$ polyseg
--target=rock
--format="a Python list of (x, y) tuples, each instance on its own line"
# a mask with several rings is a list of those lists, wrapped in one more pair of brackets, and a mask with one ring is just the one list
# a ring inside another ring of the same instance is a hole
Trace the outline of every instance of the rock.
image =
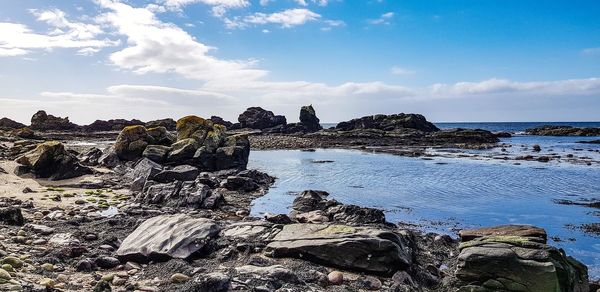
[(156, 145), (160, 145), (169, 146), (175, 141), (176, 137), (168, 132), (168, 130), (164, 127), (161, 126), (159, 127), (148, 128), (147, 131), (148, 135), (152, 138), (150, 144)]
[(157, 145), (148, 145), (144, 151), (142, 155), (142, 156), (151, 160), (157, 163), (161, 163), (165, 162), (168, 154), (171, 150), (171, 147), (167, 146)]
[[(545, 233), (541, 234), (539, 228), (527, 229), (522, 226), (503, 226), (499, 228), (489, 228), (469, 233), (482, 236), (461, 243), (459, 247), (460, 251), (457, 268), (455, 275), (459, 280), (458, 291), (587, 291), (588, 276), (586, 267), (571, 257), (566, 256), (563, 251), (545, 244), (545, 240), (541, 240)], [(515, 230), (515, 234), (510, 234), (511, 230)]]
[(466, 129), (458, 128), (456, 129), (451, 129), (433, 132), (428, 135), (427, 139), (436, 142), (444, 141), (442, 142), (447, 143), (468, 143), (472, 144), (489, 143), (495, 143), (499, 142), (498, 137), (491, 132), (486, 130), (476, 129)]
[(33, 150), (18, 158), (16, 161), (25, 167), (38, 178), (48, 178), (51, 180), (59, 180), (72, 178), (93, 173), (93, 171), (89, 168), (81, 165), (76, 157), (72, 154), (65, 150), (63, 144), (57, 141), (49, 141), (40, 144)]
[(265, 220), (272, 223), (277, 224), (291, 224), (292, 222), (292, 220), (285, 214), (266, 214), (265, 216)]
[(300, 111), (300, 124), (301, 124), (306, 127), (308, 131), (312, 132), (317, 131), (322, 129), (319, 118), (317, 117), (314, 109), (312, 105), (308, 105), (310, 106), (303, 106)]
[(147, 132), (146, 128), (142, 126), (139, 125), (135, 126), (129, 126), (124, 128), (119, 135), (114, 145), (114, 149), (118, 157), (122, 160), (135, 160), (141, 157), (145, 149), (151, 142), (152, 138)]
[(329, 282), (334, 285), (341, 285), (343, 282), (344, 278), (342, 273), (338, 271), (333, 271), (329, 273), (327, 277)]
[(53, 233), (55, 229), (44, 225), (34, 224), (28, 224), (24, 227), (31, 230), (36, 233), (43, 235), (49, 235)]
[(285, 117), (279, 115), (277, 116), (273, 114), (273, 112), (265, 110), (259, 107), (250, 107), (243, 113), (239, 115), (238, 120), (242, 128), (262, 129), (271, 128), (279, 125), (283, 125), (287, 123)]
[(43, 264), (39, 267), (43, 269), (43, 270), (51, 272), (54, 271), (55, 268), (54, 265), (53, 265), (49, 263), (45, 263)]
[(219, 272), (215, 272), (199, 276), (199, 277), (194, 279), (192, 286), (195, 289), (189, 290), (191, 291), (214, 292), (225, 292), (229, 291), (230, 285), (230, 277), (225, 274)]
[(164, 260), (172, 258), (186, 259), (197, 255), (209, 241), (217, 236), (220, 231), (218, 225), (214, 221), (203, 218), (194, 218), (181, 214), (176, 215), (163, 215), (151, 218), (145, 221), (128, 236), (125, 239), (116, 253), (119, 258), (125, 261), (142, 262), (146, 262), (149, 260)]
[(226, 127), (227, 128), (231, 128), (233, 125), (233, 123), (229, 122), (218, 116), (211, 116), (210, 120), (213, 122), (213, 123), (222, 125)]
[(600, 127), (594, 128), (595, 127), (583, 128), (568, 126), (559, 126), (545, 125), (543, 126), (526, 129), (525, 133), (529, 135), (552, 136), (600, 136)]
[(16, 257), (12, 256), (7, 256), (2, 259), (2, 264), (7, 264), (11, 266), (15, 269), (19, 269), (22, 268), (24, 264), (23, 261)]
[(41, 110), (32, 116), (31, 120), (31, 124), (30, 128), (34, 130), (40, 130), (45, 131), (49, 130), (64, 131), (75, 130), (79, 128), (79, 126), (70, 122), (68, 117), (64, 118), (56, 117), (52, 115), (48, 115), (45, 111)]
[(102, 155), (101, 156), (98, 160), (98, 164), (111, 168), (116, 167), (120, 162), (120, 160), (118, 156), (114, 147), (115, 146), (110, 146), (104, 150)]
[(296, 214), (294, 217), (298, 222), (303, 223), (323, 223), (331, 221), (328, 215), (324, 211), (318, 210), (313, 210), (315, 211), (311, 211), (303, 213)]
[(386, 222), (385, 215), (383, 211), (378, 209), (362, 207), (354, 205), (339, 205), (327, 209), (327, 213), (333, 218), (333, 221), (340, 222), (356, 224), (371, 224), (384, 223)]
[(14, 207), (3, 207), (5, 208), (0, 208), (0, 222), (7, 225), (14, 225), (21, 226), (23, 225), (25, 221), (20, 208)]
[(12, 136), (25, 139), (32, 139), (36, 138), (35, 132), (29, 128), (25, 127), (17, 129), (16, 129), (11, 132), (11, 136)]
[(502, 225), (498, 226), (475, 229), (464, 229), (458, 232), (462, 242), (466, 242), (475, 239), (483, 237), (492, 236), (514, 236), (527, 237), (529, 240), (534, 241), (541, 243), (546, 243), (547, 237), (546, 231), (544, 229), (533, 226), (527, 225)]
[(362, 287), (367, 290), (380, 290), (382, 287), (382, 281), (377, 278), (370, 276), (368, 276), (364, 278), (360, 278), (357, 283)]
[(83, 127), (84, 130), (88, 132), (114, 131), (120, 131), (127, 127), (131, 126), (144, 125), (142, 121), (135, 119), (131, 120), (119, 119), (112, 119), (107, 121), (101, 120), (96, 120), (91, 124)]
[(180, 273), (174, 273), (170, 278), (171, 282), (174, 283), (179, 284), (187, 282), (190, 278), (190, 277), (184, 274)]
[(99, 159), (102, 157), (103, 153), (99, 148), (93, 147), (84, 153), (80, 155), (79, 159), (80, 159), (82, 165), (91, 166), (95, 166), (99, 164)]
[(54, 280), (49, 278), (42, 278), (39, 282), (40, 285), (49, 289), (53, 288), (55, 285), (56, 284)]
[(101, 280), (97, 282), (93, 289), (93, 292), (111, 292), (112, 290), (111, 286), (110, 285), (107, 281)]
[(1, 268), (0, 267), (0, 282), (2, 282), (1, 280), (11, 280), (12, 278), (12, 277), (9, 272)]
[(155, 175), (154, 175), (152, 179), (157, 182), (166, 183), (171, 182), (176, 180), (179, 181), (193, 181), (197, 178), (200, 173), (198, 168), (188, 165), (180, 165), (168, 170), (163, 170)]
[(94, 267), (94, 263), (89, 260), (85, 259), (78, 261), (76, 265), (76, 270), (80, 272), (89, 272), (93, 271)]
[(293, 283), (298, 282), (298, 277), (291, 270), (287, 269), (280, 265), (277, 265), (262, 267), (251, 265), (247, 265), (243, 266), (234, 268), (238, 274), (243, 275), (247, 275), (255, 277), (266, 278), (272, 279), (289, 283)]
[(173, 119), (169, 118), (165, 118), (167, 119), (154, 120), (149, 122), (145, 124), (145, 127), (149, 129), (152, 128), (159, 127), (163, 127), (167, 129), (169, 131), (175, 131), (176, 129), (176, 123)]
[(23, 124), (10, 119), (5, 117), (4, 117), (0, 119), (0, 129), (19, 129), (27, 127)]
[(198, 141), (192, 138), (184, 138), (186, 139), (179, 140), (171, 146), (171, 150), (167, 156), (166, 160), (170, 163), (175, 164), (179, 164), (190, 163), (190, 161), (194, 156), (199, 147)]
[(138, 202), (146, 204), (153, 204), (177, 208), (181, 207), (200, 208), (205, 208), (205, 205), (211, 196), (209, 187), (199, 182), (188, 182), (175, 181), (168, 183), (164, 183), (148, 182), (145, 186), (143, 192), (134, 198)]
[(106, 257), (100, 257), (95, 260), (95, 264), (99, 267), (105, 269), (111, 269), (116, 267), (121, 264), (120, 263), (120, 262), (117, 258), (105, 256)]
[(128, 176), (132, 182), (131, 188), (130, 189), (135, 192), (141, 191), (148, 180), (153, 177), (157, 174), (163, 169), (161, 165), (147, 158), (143, 158), (138, 162)]
[(417, 114), (408, 114), (400, 113), (402, 114), (368, 116), (339, 123), (336, 127), (337, 130), (347, 131), (359, 129), (377, 129), (385, 131), (389, 131), (407, 128), (414, 129), (425, 132), (434, 132), (439, 130), (435, 125), (427, 121), (424, 116)]
[(292, 209), (297, 213), (294, 217), (301, 222), (326, 222), (333, 221), (357, 225), (368, 224), (385, 223), (385, 214), (381, 210), (373, 208), (362, 207), (354, 205), (344, 205), (334, 200), (327, 200), (328, 193), (323, 191), (308, 190), (299, 194), (295, 199), (292, 205)]
[(374, 273), (391, 274), (398, 270), (406, 269), (412, 262), (412, 251), (409, 247), (407, 239), (393, 233), (373, 228), (363, 227), (353, 227), (341, 225), (317, 224), (292, 224), (283, 226), (282, 231), (277, 234), (267, 246), (267, 251), (274, 257), (290, 257), (299, 258), (326, 265), (343, 268)]
[(292, 209), (301, 212), (307, 212), (317, 210), (321, 210), (323, 211), (333, 205), (337, 205), (338, 203), (334, 201), (328, 201), (327, 199), (328, 193), (324, 191), (310, 190), (306, 190), (299, 194), (294, 200), (292, 205)]
[(538, 152), (542, 151), (541, 150), (541, 149), (540, 145), (536, 145), (538, 144), (532, 146), (533, 151)]
[(193, 139), (199, 144), (197, 145), (202, 145), (209, 131), (212, 131), (214, 124), (209, 120), (204, 119), (200, 117), (194, 116), (187, 116), (182, 118), (177, 121), (177, 142), (186, 139)]
[(231, 176), (227, 177), (223, 182), (222, 180), (221, 186), (229, 190), (234, 190), (243, 191), (247, 192), (256, 190), (259, 187), (257, 183), (252, 180), (251, 178), (239, 176)]

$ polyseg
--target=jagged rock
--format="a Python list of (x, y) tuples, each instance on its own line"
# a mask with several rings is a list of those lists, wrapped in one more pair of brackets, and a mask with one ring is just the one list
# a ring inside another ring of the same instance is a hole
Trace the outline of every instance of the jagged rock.
[(322, 191), (310, 190), (306, 190), (299, 194), (294, 200), (292, 205), (292, 209), (301, 212), (307, 212), (317, 210), (321, 210), (323, 211), (330, 207), (338, 204), (338, 202), (331, 200), (327, 200), (329, 193)]
[(546, 125), (538, 127), (526, 129), (526, 134), (530, 135), (553, 136), (600, 136), (600, 127), (598, 128), (591, 127), (587, 128), (583, 128), (568, 126), (556, 126)]
[(148, 145), (142, 154), (142, 156), (151, 160), (158, 163), (162, 163), (166, 160), (167, 156), (172, 149), (172, 148), (168, 146), (156, 145)]
[(121, 131), (126, 127), (140, 125), (145, 125), (142, 121), (135, 119), (131, 120), (119, 119), (112, 119), (107, 121), (103, 120), (96, 120), (91, 124), (83, 127), (84, 130), (89, 132), (112, 131)]
[(137, 191), (141, 191), (148, 180), (161, 171), (162, 171), (162, 166), (159, 164), (154, 162), (147, 158), (143, 158), (138, 162), (129, 175), (132, 182), (130, 189), (135, 192)]
[(134, 126), (125, 127), (118, 136), (116, 141), (114, 145), (114, 149), (119, 159), (124, 160), (135, 160), (141, 157), (145, 149), (150, 143), (152, 141), (152, 137), (148, 134), (146, 128), (142, 126), (138, 125)]
[(206, 120), (200, 117), (194, 116), (187, 116), (182, 118), (177, 121), (177, 142), (186, 139), (193, 139), (197, 141), (198, 145), (202, 145), (209, 131), (213, 130), (213, 124), (210, 120)]
[(186, 182), (180, 181), (174, 181), (166, 183), (160, 183), (150, 180), (145, 184), (142, 192), (136, 196), (135, 201), (146, 204), (152, 204), (178, 208), (182, 207), (199, 208), (205, 208), (209, 209), (214, 207), (214, 206), (219, 203), (214, 201), (218, 199), (212, 195), (209, 187), (197, 181)]
[(4, 117), (0, 119), (0, 129), (19, 129), (24, 128), (27, 126), (23, 124), (5, 117)]
[(239, 115), (238, 120), (242, 128), (263, 129), (270, 128), (286, 124), (287, 122), (285, 117), (280, 115), (275, 116), (273, 112), (265, 110), (260, 107), (250, 107), (243, 113)]
[(187, 165), (181, 165), (175, 167), (172, 169), (163, 170), (152, 177), (153, 180), (158, 182), (165, 183), (171, 182), (176, 180), (179, 181), (193, 181), (197, 178), (200, 173), (200, 171), (195, 167)]
[(208, 242), (218, 236), (220, 230), (217, 224), (213, 220), (202, 218), (194, 218), (181, 214), (176, 215), (163, 215), (151, 218), (145, 221), (128, 236), (123, 241), (116, 253), (119, 258), (124, 261), (143, 262), (162, 260), (167, 260), (172, 258), (185, 259), (191, 258), (199, 254)]
[(565, 255), (563, 251), (547, 245), (545, 239), (545, 233), (538, 228), (523, 226), (501, 226), (501, 227), (470, 231), (464, 231), (465, 238), (459, 247), (458, 266), (455, 276), (459, 279), (458, 291), (568, 291), (581, 292), (588, 291), (588, 282), (587, 267), (571, 257)]
[(112, 167), (110, 168), (117, 166), (120, 162), (120, 160), (118, 156), (114, 147), (115, 146), (110, 146), (104, 150), (98, 161), (99, 164), (108, 167)]
[(334, 219), (331, 221), (359, 224), (366, 224), (385, 223), (386, 221), (384, 212), (382, 210), (371, 208), (367, 208), (354, 205), (337, 205), (339, 206), (330, 207), (326, 212)]
[(314, 132), (322, 129), (319, 118), (317, 117), (314, 109), (312, 105), (308, 105), (310, 106), (303, 106), (300, 111), (300, 124), (304, 125), (308, 130)]
[(103, 154), (101, 150), (95, 147), (93, 147), (86, 152), (82, 154), (81, 154), (79, 158), (82, 164), (88, 166), (94, 166), (99, 164), (99, 160), (102, 156)]
[(399, 270), (407, 269), (412, 264), (412, 251), (409, 246), (408, 240), (394, 233), (373, 228), (323, 224), (292, 224), (284, 226), (267, 246), (267, 252), (274, 257), (290, 257), (299, 258), (321, 264), (353, 270), (383, 274), (391, 274)]
[(221, 183), (221, 187), (231, 190), (243, 191), (247, 192), (256, 190), (259, 187), (257, 183), (252, 179), (247, 177), (239, 176), (229, 176)]
[(434, 132), (440, 130), (432, 123), (428, 122), (424, 116), (417, 114), (409, 114), (399, 113), (401, 114), (368, 116), (339, 123), (336, 127), (337, 130), (347, 131), (359, 129), (377, 129), (385, 131), (389, 131), (408, 128), (418, 130), (424, 132)]
[(12, 207), (7, 207), (3, 208), (0, 208), (0, 220), (3, 224), (12, 225), (22, 226), (23, 225), (25, 221), (20, 208)]
[(147, 134), (152, 138), (150, 142), (150, 144), (155, 145), (160, 145), (169, 146), (175, 141), (176, 137), (168, 132), (167, 128), (166, 128), (162, 126), (158, 126), (160, 127), (147, 128)]
[(176, 129), (176, 123), (173, 119), (169, 118), (165, 118), (167, 119), (163, 119), (151, 121), (145, 124), (145, 127), (149, 129), (151, 128), (160, 127), (164, 127), (169, 131), (175, 131)]
[(225, 292), (229, 291), (230, 283), (231, 280), (230, 277), (223, 273), (215, 272), (201, 275), (194, 279), (190, 291), (216, 292)]
[(31, 124), (30, 128), (34, 130), (51, 130), (64, 131), (75, 130), (79, 128), (79, 126), (69, 121), (68, 117), (64, 118), (56, 117), (52, 115), (48, 115), (45, 111), (41, 110), (32, 116), (31, 120)]
[(16, 129), (11, 132), (11, 135), (15, 137), (26, 139), (32, 139), (36, 138), (36, 136), (34, 131), (26, 127), (24, 127), (22, 128)]
[(76, 157), (72, 154), (65, 150), (63, 144), (57, 141), (49, 141), (38, 145), (35, 149), (18, 158), (16, 161), (23, 166), (30, 172), (39, 178), (49, 178), (52, 180), (59, 180), (71, 178), (93, 173), (93, 171), (89, 168), (81, 165)]
[(210, 120), (213, 122), (213, 123), (222, 125), (228, 128), (231, 128), (233, 125), (233, 123), (229, 122), (218, 116), (211, 116)]

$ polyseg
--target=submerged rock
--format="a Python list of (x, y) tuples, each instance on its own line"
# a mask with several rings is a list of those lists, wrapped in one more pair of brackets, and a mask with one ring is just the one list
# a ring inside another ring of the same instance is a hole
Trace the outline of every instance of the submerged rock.
[(373, 273), (391, 274), (398, 270), (402, 270), (408, 268), (412, 262), (412, 251), (409, 245), (408, 240), (394, 233), (374, 228), (364, 227), (355, 227), (340, 225), (316, 224), (286, 224), (267, 246), (267, 251), (274, 257), (290, 257), (299, 258), (321, 264), (337, 267)]
[(541, 228), (522, 226), (501, 226), (499, 227), (464, 231), (460, 234), (464, 237), (459, 249), (458, 266), (455, 276), (460, 280), (458, 291), (570, 291), (581, 292), (588, 291), (588, 282), (587, 267), (573, 258), (565, 255), (563, 251), (546, 244), (545, 233)]
[(219, 227), (213, 220), (202, 218), (194, 218), (181, 214), (176, 215), (163, 215), (151, 218), (145, 221), (128, 236), (124, 240), (116, 253), (119, 258), (123, 261), (145, 262), (159, 260), (167, 260), (172, 258), (187, 259), (199, 254), (208, 242), (218, 236), (219, 231)]
[(17, 169), (21, 174), (26, 173), (32, 173), (35, 177), (42, 178), (48, 178), (52, 180), (59, 180), (71, 178), (93, 173), (91, 169), (81, 165), (76, 157), (65, 149), (63, 144), (57, 141), (49, 141), (40, 144), (33, 150), (20, 157), (16, 160), (23, 167)]

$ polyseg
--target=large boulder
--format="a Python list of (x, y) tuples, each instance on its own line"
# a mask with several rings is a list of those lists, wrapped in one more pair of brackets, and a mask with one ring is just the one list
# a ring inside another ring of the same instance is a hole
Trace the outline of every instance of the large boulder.
[(553, 136), (600, 136), (600, 127), (590, 127), (586, 128), (567, 126), (558, 126), (546, 125), (543, 126), (526, 129), (526, 134), (530, 135)]
[(176, 137), (170, 133), (168, 131), (166, 127), (162, 126), (158, 126), (158, 127), (147, 128), (147, 134), (152, 138), (150, 143), (153, 145), (160, 145), (169, 146), (175, 141)]
[(20, 208), (14, 207), (3, 207), (5, 208), (0, 208), (0, 223), (8, 225), (15, 225), (20, 226), (24, 225), (25, 221)]
[(124, 160), (135, 160), (141, 157), (145, 149), (150, 143), (152, 141), (152, 137), (147, 133), (147, 129), (142, 126), (138, 125), (134, 126), (125, 127), (118, 136), (116, 141), (114, 145), (114, 149), (119, 159)]
[(210, 121), (197, 116), (187, 116), (182, 118), (177, 121), (177, 141), (191, 138), (195, 140), (200, 144), (202, 144), (208, 133), (208, 132), (212, 130), (214, 124)]
[(303, 106), (300, 111), (300, 124), (301, 124), (306, 127), (307, 130), (314, 132), (322, 129), (319, 118), (316, 115), (316, 113), (312, 105), (308, 105), (310, 106)]
[(20, 129), (25, 127), (27, 126), (23, 124), (5, 117), (0, 119), (0, 129)]
[(75, 130), (79, 128), (79, 126), (75, 124), (70, 122), (68, 117), (63, 118), (52, 116), (54, 115), (48, 115), (44, 110), (40, 110), (32, 116), (31, 120), (31, 124), (30, 128), (34, 130), (47, 130), (64, 131)]
[(222, 125), (228, 128), (231, 128), (233, 125), (233, 123), (229, 121), (227, 121), (222, 118), (218, 116), (211, 116), (210, 120), (213, 122), (213, 123)]
[(65, 149), (63, 144), (57, 141), (48, 141), (38, 145), (34, 150), (26, 153), (16, 160), (22, 166), (16, 169), (21, 173), (31, 173), (38, 178), (48, 178), (52, 180), (59, 180), (71, 178), (93, 173), (91, 169), (81, 165), (76, 157)]
[(164, 127), (169, 131), (175, 131), (176, 129), (176, 123), (173, 119), (169, 118), (164, 118), (166, 119), (154, 120), (146, 123), (145, 126), (147, 128)]
[(399, 270), (407, 269), (412, 264), (412, 252), (408, 240), (394, 233), (374, 228), (345, 226), (345, 225), (311, 224), (286, 224), (267, 246), (267, 252), (274, 257), (288, 257), (299, 258), (320, 264), (352, 270), (381, 274), (391, 274)]
[(263, 129), (275, 127), (281, 125), (285, 125), (287, 122), (285, 116), (278, 115), (274, 115), (272, 111), (265, 110), (260, 107), (250, 107), (243, 113), (239, 115), (238, 120), (242, 128)]
[(434, 124), (426, 120), (425, 116), (418, 114), (409, 114), (399, 113), (401, 114), (367, 116), (349, 121), (339, 123), (336, 127), (337, 130), (346, 131), (361, 129), (376, 129), (386, 131), (390, 131), (402, 129), (415, 129), (424, 132), (434, 132), (439, 130)]
[(11, 130), (11, 136), (12, 136), (24, 139), (32, 139), (36, 138), (35, 132), (29, 128), (25, 127), (22, 128)]
[(163, 215), (151, 218), (145, 221), (128, 236), (124, 239), (116, 253), (120, 260), (125, 261), (145, 262), (152, 261), (160, 261), (174, 258), (181, 259), (187, 259), (202, 255), (203, 248), (213, 239), (218, 236), (220, 229), (216, 223), (212, 220), (203, 218), (193, 218), (187, 215), (181, 214), (176, 215)]
[(96, 120), (91, 124), (83, 127), (85, 131), (93, 132), (108, 131), (120, 131), (126, 127), (130, 126), (141, 125), (145, 125), (142, 121), (135, 119), (131, 120), (119, 119), (112, 119), (107, 121), (103, 120)]
[(564, 291), (583, 292), (588, 291), (588, 280), (587, 267), (573, 258), (566, 255), (563, 251), (546, 244), (546, 235), (542, 229), (534, 227), (518, 226), (503, 226), (473, 230), (461, 231), (462, 239), (455, 276), (459, 281), (457, 285), (458, 291), (522, 291), (526, 292), (549, 291)]

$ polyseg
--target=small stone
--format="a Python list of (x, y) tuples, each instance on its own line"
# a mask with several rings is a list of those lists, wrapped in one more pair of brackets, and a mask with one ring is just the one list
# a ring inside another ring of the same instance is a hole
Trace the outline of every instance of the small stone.
[(171, 282), (176, 283), (183, 283), (189, 280), (190, 278), (190, 277), (184, 274), (178, 273), (176, 273), (171, 276)]
[(112, 284), (116, 286), (120, 286), (126, 283), (127, 279), (126, 278), (116, 277), (112, 280)]
[(112, 290), (109, 283), (105, 281), (101, 280), (99, 281), (98, 281), (94, 287), (93, 292), (111, 292)]
[(12, 277), (9, 272), (4, 269), (0, 269), (0, 279), (4, 280), (8, 280), (7, 281), (12, 279)]
[(39, 212), (35, 212), (33, 215), (35, 220), (39, 220), (43, 219), (44, 216), (43, 213)]
[(64, 283), (68, 283), (69, 278), (68, 277), (68, 276), (64, 274), (60, 274), (57, 276), (57, 280), (60, 282)]
[(12, 266), (14, 268), (18, 268), (16, 269), (23, 267), (23, 263), (19, 258), (12, 256), (6, 256), (2, 261), (3, 264), (7, 264)]
[(538, 144), (534, 145), (533, 146), (533, 151), (538, 152), (542, 151), (541, 150), (541, 149), (540, 145), (536, 145)]
[(7, 264), (4, 264), (0, 267), (3, 269), (9, 272), (13, 272), (15, 271), (13, 267), (11, 265)]
[(359, 282), (361, 286), (368, 290), (380, 290), (382, 287), (382, 282), (377, 278), (369, 276), (363, 279), (360, 279)]
[(113, 273), (108, 273), (110, 274), (106, 274), (101, 277), (101, 280), (104, 281), (109, 282), (113, 282), (111, 281), (115, 278), (115, 274)]
[(47, 278), (42, 278), (44, 279), (40, 280), (39, 284), (47, 288), (53, 288), (55, 285), (55, 281), (53, 279)]
[(84, 239), (88, 241), (92, 241), (97, 239), (97, 236), (95, 234), (89, 233), (91, 234), (86, 234), (84, 237)]
[(17, 236), (26, 236), (27, 234), (24, 230), (20, 230), (17, 232)]
[(141, 267), (138, 263), (132, 262), (127, 262), (124, 266), (126, 270), (140, 270), (141, 268)]
[(344, 277), (343, 273), (342, 273), (338, 271), (333, 271), (328, 274), (328, 279), (331, 284), (335, 285), (339, 285), (343, 283)]
[(53, 265), (49, 263), (45, 263), (40, 266), (43, 270), (50, 271), (50, 272), (54, 270), (55, 269), (54, 265)]
[(100, 257), (95, 260), (96, 265), (101, 268), (106, 269), (110, 269), (114, 268), (119, 265), (120, 265), (120, 261), (116, 258), (112, 257)]
[(80, 261), (79, 261), (76, 266), (76, 270), (80, 272), (91, 272), (93, 269), (93, 263), (90, 261), (85, 259)]

